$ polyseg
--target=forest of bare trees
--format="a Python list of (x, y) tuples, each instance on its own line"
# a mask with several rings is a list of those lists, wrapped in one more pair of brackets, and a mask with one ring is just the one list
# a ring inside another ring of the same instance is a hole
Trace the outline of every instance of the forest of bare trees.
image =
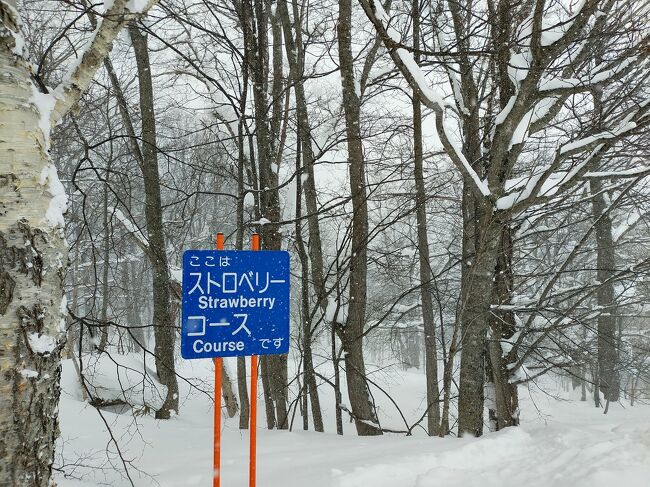
[[(178, 385), (211, 394), (211, 386), (183, 372), (179, 350), (182, 251), (213, 248), (216, 232), (224, 232), (228, 249), (247, 249), (251, 233), (260, 233), (263, 249), (290, 251), (292, 277), (291, 354), (263, 356), (260, 363), (262, 421), (268, 429), (310, 429), (343, 434), (343, 423), (352, 422), (359, 436), (425, 431), (429, 436), (478, 436), (527, 422), (520, 408), (520, 394), (546, 373), (566, 377), (596, 409), (650, 400), (650, 26), (647, 0), (160, 0), (0, 0), (0, 485), (49, 485), (53, 467), (62, 361), (71, 361), (86, 401), (101, 411), (119, 405), (162, 420), (184, 415)], [(399, 411), (401, 400), (382, 388), (371, 370), (389, 362), (425, 375), (418, 421), (405, 421), (399, 429), (386, 425), (376, 398), (386, 395)], [(146, 362), (141, 397), (105, 394), (94, 374), (94, 364), (107, 360), (121, 367), (121, 356)], [(248, 428), (247, 362), (241, 357), (224, 371), (224, 412)], [(323, 396), (334, 394), (335, 413), (324, 415)]]

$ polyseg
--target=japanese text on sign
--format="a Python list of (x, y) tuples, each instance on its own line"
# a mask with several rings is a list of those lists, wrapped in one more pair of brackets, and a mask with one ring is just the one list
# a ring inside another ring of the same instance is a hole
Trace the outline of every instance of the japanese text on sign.
[(184, 358), (202, 358), (222, 356), (253, 355), (287, 353), (289, 344), (289, 257), (287, 252), (275, 251), (225, 251), (200, 250), (185, 252), (183, 270), (183, 311), (181, 351)]

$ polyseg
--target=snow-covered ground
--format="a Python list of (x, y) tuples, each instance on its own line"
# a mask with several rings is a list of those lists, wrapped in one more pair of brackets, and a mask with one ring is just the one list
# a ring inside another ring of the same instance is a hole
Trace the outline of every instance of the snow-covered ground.
[[(650, 406), (612, 405), (606, 416), (587, 402), (580, 402), (555, 379), (546, 377), (544, 390), (567, 400), (558, 400), (534, 387), (521, 390), (523, 423), (521, 427), (487, 434), (482, 439), (428, 438), (418, 428), (411, 437), (394, 434), (371, 438), (356, 438), (352, 424), (345, 423), (346, 436), (338, 436), (330, 432), (334, 428), (333, 401), (322, 387), (327, 434), (301, 431), (301, 418), (296, 414), (293, 432), (258, 430), (258, 486), (263, 487), (432, 487), (475, 486), (488, 487), (597, 486), (644, 487), (650, 485)], [(212, 442), (211, 361), (195, 361), (182, 363), (181, 375), (204, 378), (206, 390), (203, 394), (181, 382), (181, 415), (168, 421), (158, 421), (149, 415), (102, 413), (129, 464), (129, 472), (135, 486), (211, 486)], [(71, 362), (64, 364), (63, 391), (60, 411), (61, 433), (56, 465), (68, 474), (57, 473), (58, 486), (130, 485), (103, 421), (95, 409), (81, 401)], [(409, 424), (421, 415), (425, 377), (419, 372), (387, 368), (375, 373), (373, 378), (395, 398)], [(237, 418), (224, 420), (222, 444), (222, 487), (248, 486), (248, 432), (237, 429)], [(386, 426), (403, 429), (404, 423), (388, 399), (377, 392), (376, 397)], [(264, 425), (263, 402), (259, 400), (258, 423)]]

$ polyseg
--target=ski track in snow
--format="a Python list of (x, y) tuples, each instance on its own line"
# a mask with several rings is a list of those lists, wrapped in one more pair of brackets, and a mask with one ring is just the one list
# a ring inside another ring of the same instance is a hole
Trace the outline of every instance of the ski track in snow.
[(610, 426), (582, 425), (578, 427), (563, 422), (545, 426), (516, 428), (490, 435), (482, 440), (468, 439), (458, 440), (459, 445), (436, 445), (433, 452), (388, 463), (361, 467), (341, 476), (336, 486), (345, 487), (371, 485), (378, 487), (402, 485), (420, 487), (448, 486), (517, 487), (574, 486), (610, 486), (616, 484), (627, 486), (646, 486), (650, 476), (650, 424), (638, 430), (631, 426)]
[[(258, 430), (258, 486), (263, 487), (474, 487), (610, 487), (646, 487), (650, 478), (650, 406), (638, 404), (633, 407), (611, 406), (607, 416), (587, 402), (554, 400), (540, 392), (530, 393), (521, 387), (522, 427), (487, 434), (482, 438), (427, 438), (419, 428), (411, 438), (395, 434), (369, 438), (355, 437), (353, 425), (344, 417), (345, 437), (331, 433), (334, 423), (333, 399), (323, 386), (321, 396), (327, 433), (303, 432), (300, 415), (296, 415), (293, 432)], [(207, 395), (189, 391), (181, 381), (181, 415), (168, 421), (156, 421), (151, 416), (137, 417), (103, 412), (127, 457), (147, 475), (131, 470), (135, 486), (211, 486), (212, 444), (212, 403)], [(85, 466), (74, 469), (75, 479), (56, 474), (59, 487), (101, 485), (126, 486), (131, 484), (107, 463), (108, 434), (95, 409), (81, 401), (70, 360), (64, 364), (62, 400), (60, 413), (62, 434), (57, 452), (57, 463), (81, 460)], [(224, 415), (222, 446), (222, 487), (243, 487), (248, 485), (248, 432), (237, 429), (238, 418), (227, 419)], [(420, 371), (392, 371), (373, 376), (396, 398), (409, 422), (421, 415), (425, 376)], [(207, 360), (181, 363), (182, 375), (205, 378), (207, 391), (211, 388), (212, 367)], [(403, 429), (399, 417), (386, 399), (376, 396), (384, 426)], [(545, 388), (553, 393), (573, 396), (545, 378)], [(119, 469), (120, 465), (113, 446), (109, 445), (109, 462)], [(264, 425), (264, 407), (261, 398), (258, 402), (258, 425)], [(104, 470), (92, 469), (104, 465)]]

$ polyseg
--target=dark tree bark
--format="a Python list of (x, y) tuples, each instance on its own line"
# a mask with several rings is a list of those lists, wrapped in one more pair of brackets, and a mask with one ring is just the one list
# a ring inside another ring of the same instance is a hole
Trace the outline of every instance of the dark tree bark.
[[(248, 54), (250, 58), (248, 63), (253, 84), (253, 95), (257, 148), (257, 158), (259, 173), (259, 186), (262, 190), (259, 198), (260, 216), (269, 221), (260, 227), (263, 250), (280, 250), (282, 242), (279, 221), (281, 216), (276, 161), (277, 151), (282, 149), (275, 145), (280, 139), (280, 133), (282, 82), (281, 30), (280, 25), (270, 25), (269, 20), (270, 2), (263, 0), (253, 0), (253, 5), (247, 0), (243, 4), (241, 19), (250, 48)], [(288, 420), (287, 407), (288, 403), (287, 368), (287, 355), (270, 355), (261, 357), (261, 372), (267, 410), (267, 420), (269, 427), (288, 428)], [(270, 26), (274, 42), (273, 51), (273, 74), (271, 100), (271, 112), (269, 115), (269, 53), (268, 32)], [(269, 408), (270, 401), (275, 409), (272, 417)]]
[[(296, 244), (301, 264), (301, 300), (302, 344), (304, 379), (304, 394), (309, 396), (311, 405), (314, 428), (316, 432), (323, 432), (324, 428), (316, 379), (313, 363), (312, 348), (312, 324), (309, 297), (309, 260), (302, 235), (301, 215), (302, 207), (301, 195), (302, 191), (301, 179), (302, 173), (300, 159), (300, 148), (298, 148), (296, 159), (296, 171), (298, 175), (296, 185), (296, 224), (295, 228), (296, 234)], [(306, 403), (303, 407), (304, 419), (308, 417)], [(300, 137), (297, 144), (300, 145)]]
[(142, 34), (136, 24), (129, 24), (129, 32), (135, 55), (138, 73), (142, 130), (142, 168), (145, 190), (145, 209), (153, 278), (153, 322), (155, 342), (154, 352), (157, 373), (161, 383), (168, 388), (164, 403), (156, 413), (157, 418), (168, 419), (173, 411), (178, 412), (178, 388), (174, 360), (175, 337), (174, 320), (170, 306), (170, 282), (162, 217), (162, 209), (157, 154), (156, 129), (152, 80), (146, 36)]
[[(491, 222), (491, 210), (482, 208), (475, 226), (478, 234), (475, 254), (467, 255), (464, 267), (471, 268), (464, 270), (461, 293), (460, 326), (461, 338), (460, 342), (461, 358), (458, 409), (458, 435), (469, 434), (476, 436), (482, 435), (483, 429), (485, 366), (485, 350), (492, 298), (493, 279), (500, 231), (500, 227)], [(464, 239), (469, 237), (465, 234)]]
[(355, 86), (353, 59), (351, 44), (351, 0), (339, 0), (339, 21), (337, 27), (339, 51), (339, 60), (342, 82), (342, 97), (345, 117), (350, 183), (353, 209), (351, 251), (349, 270), (350, 281), (348, 315), (342, 334), (342, 344), (345, 351), (345, 363), (349, 397), (356, 428), (359, 435), (378, 435), (382, 434), (370, 397), (365, 375), (365, 364), (363, 354), (363, 337), (366, 316), (367, 278), (368, 215), (365, 174), (365, 164), (360, 129), (360, 102)]
[(109, 285), (108, 281), (109, 277), (110, 238), (109, 231), (109, 210), (108, 206), (109, 198), (109, 187), (111, 160), (109, 157), (105, 173), (105, 177), (103, 199), (103, 224), (104, 230), (102, 256), (103, 263), (102, 272), (102, 299), (100, 321), (102, 325), (100, 329), (100, 340), (97, 347), (100, 352), (104, 351), (108, 343), (109, 333), (107, 315), (109, 300), (108, 296), (109, 292)]
[[(238, 154), (237, 179), (237, 191), (238, 196), (236, 210), (237, 224), (236, 241), (235, 245), (237, 250), (243, 250), (244, 242), (244, 203), (246, 195), (245, 190), (245, 179), (247, 162), (245, 152), (245, 116), (248, 94), (250, 49), (248, 32), (249, 26), (248, 22), (242, 22), (242, 29), (244, 33), (244, 55), (242, 59), (242, 87), (240, 98), (238, 127), (237, 132)], [(249, 400), (247, 382), (246, 357), (237, 357), (237, 381), (240, 406), (239, 429), (249, 429)], [(244, 5), (241, 2), (239, 14), (241, 19), (245, 18)]]
[[(424, 333), (427, 403), (428, 412), (427, 417), (427, 429), (430, 436), (438, 435), (440, 428), (440, 415), (438, 375), (436, 336), (432, 292), (432, 276), (430, 267), (429, 248), (426, 209), (426, 191), (424, 182), (423, 163), (421, 99), (415, 91), (412, 96), (414, 141), (414, 175), (416, 194), (416, 212), (421, 303)], [(413, 47), (415, 51), (415, 61), (419, 63), (420, 59), (418, 55), (420, 31), (420, 15), (419, 0), (413, 0), (412, 7), (413, 35)]]
[(598, 290), (596, 296), (598, 305), (602, 312), (597, 317), (598, 370), (599, 388), (603, 395), (605, 401), (618, 401), (620, 396), (619, 349), (619, 341), (617, 309), (617, 303), (613, 278), (616, 273), (616, 261), (615, 248), (612, 236), (612, 221), (602, 184), (598, 179), (590, 180), (590, 188), (593, 196), (592, 207), (595, 229)]
[(312, 283), (321, 309), (325, 311), (326, 306), (321, 234), (318, 218), (318, 207), (314, 173), (314, 166), (315, 158), (313, 150), (311, 132), (304, 86), (304, 57), (302, 35), (302, 28), (297, 0), (292, 0), (292, 7), (294, 19), (292, 24), (285, 0), (279, 0), (278, 5), (278, 13), (283, 25), (286, 53), (289, 65), (289, 75), (295, 94), (298, 132), (301, 142), (301, 147), (304, 179), (303, 183), (303, 192), (306, 205), (309, 234), (309, 254), (311, 261), (311, 267)]
[[(511, 372), (508, 366), (517, 362), (516, 348), (503, 350), (502, 343), (512, 338), (515, 332), (515, 321), (514, 312), (497, 310), (492, 312), (492, 318), (490, 322), (491, 338), (488, 342), (488, 382), (494, 394), (492, 407), (489, 411), (490, 420), (495, 430), (499, 430), (509, 426), (515, 426), (519, 424), (518, 400), (518, 390), (517, 385), (510, 382)], [(493, 291), (493, 302), (498, 305), (510, 305), (513, 289), (513, 281), (512, 260), (513, 254), (512, 231), (510, 227), (504, 226), (502, 235), (495, 273), (495, 279)]]

